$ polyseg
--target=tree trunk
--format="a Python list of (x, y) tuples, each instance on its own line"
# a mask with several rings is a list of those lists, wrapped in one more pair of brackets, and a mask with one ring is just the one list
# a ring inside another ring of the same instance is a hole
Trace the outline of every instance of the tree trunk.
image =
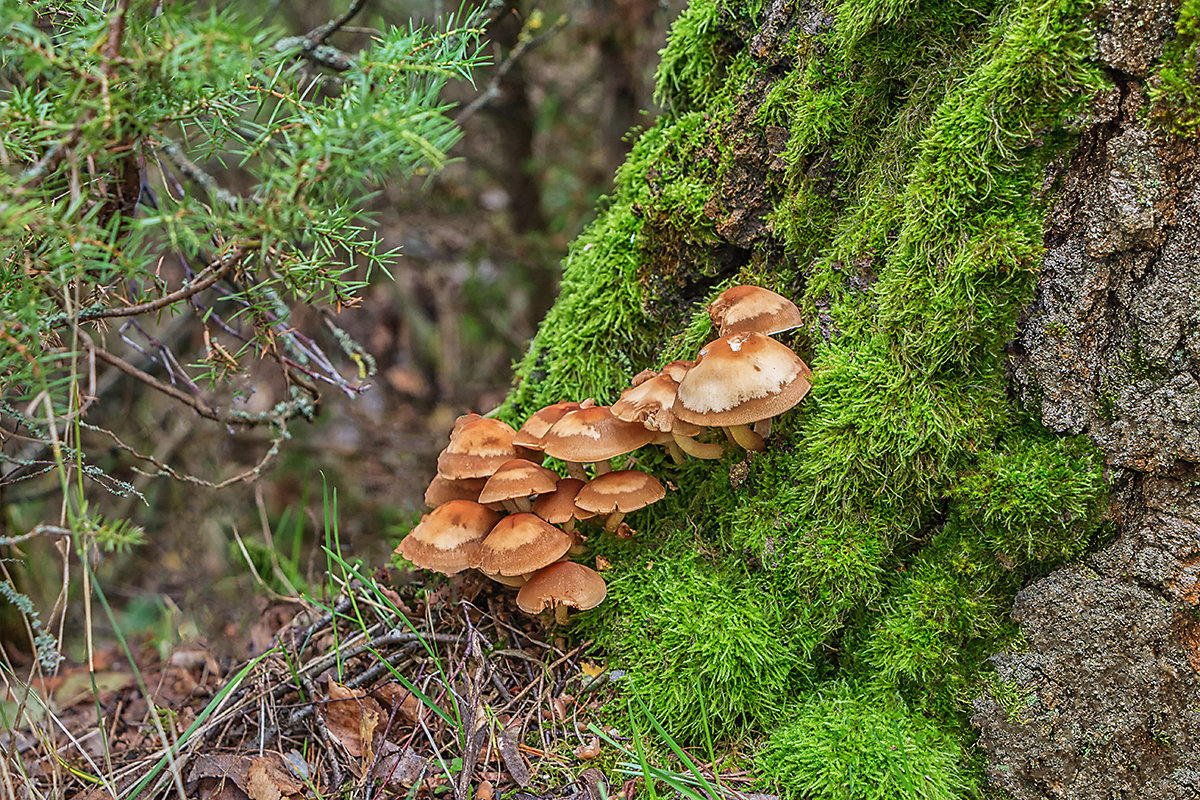
[(761, 733), (754, 767), (790, 797), (840, 796), (857, 779), (901, 797), (952, 797), (1007, 792), (1017, 797), (1186, 797), (1200, 790), (1200, 480), (1200, 181), (1196, 107), (1196, 7), (1117, 0), (1107, 6), (1066, 0), (898, 5), (771, 2), (758, 13), (716, 0), (695, 0), (674, 27), (658, 73), (658, 95), (670, 111), (635, 144), (610, 203), (566, 258), (560, 296), (523, 360), (505, 413), (516, 422), (543, 405), (565, 399), (614, 400), (635, 371), (694, 354), (714, 334), (703, 305), (731, 282), (755, 282), (797, 298), (811, 323), (788, 341), (814, 367), (814, 391), (780, 422), (765, 452), (674, 468), (660, 455), (636, 457), (679, 489), (632, 524), (642, 533), (633, 542), (601, 546), (612, 565), (610, 599), (587, 628), (627, 671), (627, 687), (678, 738)]

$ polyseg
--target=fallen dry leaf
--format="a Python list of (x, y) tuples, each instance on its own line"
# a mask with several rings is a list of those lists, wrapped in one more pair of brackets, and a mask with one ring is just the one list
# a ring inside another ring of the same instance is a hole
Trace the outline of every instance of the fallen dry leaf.
[(282, 798), (302, 795), (305, 789), (304, 784), (297, 780), (284, 765), (282, 758), (273, 753), (256, 759), (249, 768), (246, 792), (252, 800), (282, 800)]
[(380, 723), (385, 717), (381, 705), (364, 690), (351, 690), (330, 679), (328, 697), (321, 707), (320, 712), (330, 733), (346, 750), (351, 756), (363, 758), (369, 764), (373, 759), (375, 748), (374, 742)]
[(422, 708), (422, 704), (415, 695), (402, 685), (396, 682), (389, 682), (379, 686), (372, 690), (372, 695), (399, 715), (399, 719), (409, 725), (414, 725), (418, 722)]

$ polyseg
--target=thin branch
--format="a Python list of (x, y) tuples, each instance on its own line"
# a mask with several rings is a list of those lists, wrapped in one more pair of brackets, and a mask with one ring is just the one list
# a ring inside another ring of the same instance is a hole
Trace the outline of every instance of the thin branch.
[(117, 356), (95, 345), (89, 341), (87, 345), (89, 352), (96, 357), (154, 389), (175, 399), (190, 407), (203, 417), (214, 421), (230, 423), (235, 421), (244, 424), (243, 420), (231, 420), (199, 398), (190, 395), (175, 387), (160, 381), (156, 378)]
[[(134, 316), (158, 310), (180, 301), (185, 300), (203, 291), (219, 281), (241, 263), (248, 251), (248, 247), (238, 247), (207, 266), (190, 281), (179, 289), (153, 301), (131, 306), (88, 310), (81, 311), (75, 322), (85, 322), (105, 318)], [(70, 320), (64, 317), (54, 323), (61, 324)]]
[(534, 37), (522, 37), (496, 70), (484, 91), (480, 94), (459, 112), (454, 121), (458, 126), (501, 95), (500, 83), (521, 57), (531, 50), (541, 45), (560, 32), (567, 25), (567, 17), (563, 14), (541, 35)]
[(355, 16), (359, 13), (366, 4), (366, 0), (353, 0), (349, 8), (340, 16), (311, 31), (306, 38), (310, 49), (324, 43), (328, 37), (342, 28)]

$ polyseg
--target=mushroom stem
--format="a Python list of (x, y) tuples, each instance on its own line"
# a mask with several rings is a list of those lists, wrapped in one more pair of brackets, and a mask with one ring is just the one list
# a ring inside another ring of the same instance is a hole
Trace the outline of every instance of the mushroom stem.
[(610, 514), (605, 523), (605, 529), (610, 532), (615, 532), (625, 516), (624, 512), (618, 511)]
[(605, 459), (594, 462), (594, 469), (596, 476), (599, 476), (611, 472), (611, 464), (609, 459)]
[(773, 418), (768, 417), (767, 419), (761, 420), (755, 423), (753, 427), (754, 432), (765, 439), (766, 437), (770, 436), (772, 429)]
[(705, 459), (717, 459), (723, 454), (723, 447), (717, 443), (700, 443), (693, 438), (676, 433), (672, 433), (674, 441), (682, 451), (696, 458)]
[(567, 461), (566, 465), (568, 473), (571, 477), (585, 482), (588, 481), (588, 477), (585, 472), (581, 463), (577, 462)]
[(685, 460), (682, 451), (673, 439), (665, 443), (665, 446), (672, 459), (673, 463), (678, 466), (684, 464)]
[(568, 606), (564, 603), (556, 603), (554, 609), (555, 622), (560, 625), (568, 625)]
[(760, 451), (765, 450), (765, 443), (762, 437), (756, 433), (747, 425), (738, 425), (725, 428), (727, 435), (739, 445), (748, 451)]
[(506, 499), (501, 502), (502, 506), (510, 513), (518, 513), (518, 505), (515, 500), (511, 499)]
[(518, 498), (514, 498), (512, 502), (518, 512), (531, 513), (532, 511), (532, 499), (529, 497), (522, 497)]

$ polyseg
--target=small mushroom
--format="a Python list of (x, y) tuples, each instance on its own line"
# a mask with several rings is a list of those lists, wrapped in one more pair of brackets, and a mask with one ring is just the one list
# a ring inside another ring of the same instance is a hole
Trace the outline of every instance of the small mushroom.
[(531, 496), (553, 492), (559, 480), (558, 473), (524, 459), (513, 459), (501, 465), (487, 481), (480, 492), (478, 502), (483, 504), (502, 503), (507, 510), (514, 512), (529, 512), (532, 508)]
[(495, 526), (499, 517), (497, 513), (475, 502), (467, 500), (451, 500), (426, 515), (399, 544), (395, 551), (416, 566), (451, 575), (474, 566), (481, 542)]
[(454, 480), (469, 478), (487, 478), (504, 462), (522, 456), (512, 444), (516, 431), (501, 420), (470, 414), (459, 418), (447, 446), (438, 456), (437, 471), (443, 478)]
[(424, 495), (425, 504), (431, 508), (435, 508), (452, 500), (466, 500), (477, 501), (485, 482), (485, 478), (470, 478), (455, 480), (448, 479), (435, 474)]
[(581, 489), (575, 499), (576, 505), (587, 510), (608, 515), (605, 524), (606, 531), (615, 532), (626, 514), (639, 509), (665, 498), (665, 488), (655, 477), (637, 470), (621, 470), (598, 476)]
[(581, 402), (563, 401), (544, 407), (530, 416), (517, 432), (514, 438), (514, 445), (537, 451), (542, 451), (542, 438), (554, 423), (567, 413), (582, 408), (588, 408), (594, 405), (594, 400), (588, 399)]
[(567, 606), (587, 610), (600, 604), (606, 596), (606, 587), (602, 578), (594, 570), (574, 562), (565, 561), (556, 563), (538, 571), (518, 592), (517, 603), (521, 610), (534, 616), (548, 607), (554, 608), (556, 622), (561, 625), (567, 623)]
[(477, 567), (487, 575), (512, 577), (531, 573), (556, 561), (565, 556), (572, 544), (571, 536), (531, 513), (517, 513), (501, 519), (479, 545)]
[(581, 464), (594, 463), (598, 475), (610, 470), (609, 459), (632, 451), (655, 441), (655, 435), (640, 424), (626, 422), (614, 417), (607, 405), (574, 410), (566, 414), (555, 423), (544, 436), (542, 441), (544, 454), (566, 462), (572, 478), (587, 480)]
[(788, 347), (763, 334), (751, 332), (734, 334), (714, 340), (701, 349), (698, 361), (679, 384), (673, 409), (677, 417), (697, 425), (721, 427), (746, 450), (761, 450), (765, 447), (762, 436), (749, 429), (751, 424), (771, 418), (795, 406), (811, 388), (809, 367)]
[(799, 310), (792, 301), (772, 291), (754, 285), (739, 285), (725, 290), (708, 306), (709, 314), (721, 337), (737, 333), (756, 332), (768, 335), (785, 331), (799, 326), (804, 323)]
[[(684, 463), (680, 451), (698, 458), (707, 459), (719, 458), (723, 452), (720, 445), (697, 442), (694, 438), (702, 431), (700, 427), (678, 419), (673, 411), (678, 381), (665, 372), (656, 374), (625, 390), (618, 401), (610, 407), (613, 415), (624, 421), (640, 423), (649, 430), (672, 434), (663, 441), (676, 464)], [(677, 364), (691, 362), (671, 362)]]
[(533, 513), (552, 524), (562, 526), (563, 530), (573, 534), (575, 521), (593, 517), (596, 513), (579, 507), (575, 502), (576, 495), (586, 485), (585, 481), (572, 478), (564, 478), (559, 481), (553, 492), (539, 496), (533, 505)]

